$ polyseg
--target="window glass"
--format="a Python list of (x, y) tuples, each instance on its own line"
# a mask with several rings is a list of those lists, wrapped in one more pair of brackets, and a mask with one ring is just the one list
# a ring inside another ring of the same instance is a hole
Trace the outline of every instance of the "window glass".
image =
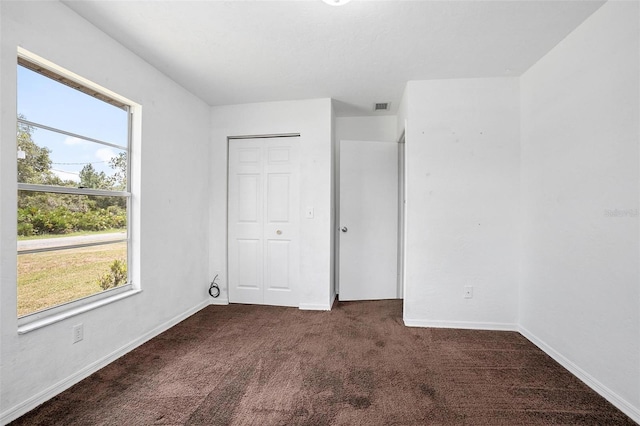
[(19, 122), (18, 127), (18, 182), (27, 183), (74, 187), (81, 187), (122, 191), (126, 190), (126, 176), (127, 156), (125, 150), (48, 130)]
[(126, 241), (112, 244), (89, 246), (78, 248), (18, 254), (18, 317), (23, 316), (89, 296), (106, 290), (124, 285), (127, 281), (127, 245)]
[(128, 138), (127, 111), (109, 104), (26, 68), (18, 65), (18, 114), (23, 116), (27, 120), (91, 138), (126, 147)]
[[(46, 244), (50, 247), (57, 247), (67, 244), (59, 238), (70, 234), (92, 234), (92, 238), (84, 238), (86, 240), (96, 240), (95, 233), (102, 233), (110, 235), (117, 233), (125, 238), (127, 234), (127, 197), (117, 197), (52, 193), (20, 190), (18, 194), (18, 250), (20, 254), (21, 247), (28, 245), (33, 246), (35, 240), (40, 241), (40, 245)], [(82, 238), (76, 236), (73, 240), (76, 244), (82, 242)], [(22, 241), (29, 240), (29, 244)]]
[[(18, 316), (22, 317), (72, 302), (87, 300), (102, 293), (127, 286), (129, 282), (128, 269), (129, 236), (128, 225), (130, 195), (128, 191), (129, 115), (128, 111), (87, 94), (93, 90), (84, 86), (81, 92), (57, 81), (54, 71), (47, 70), (45, 76), (18, 64), (17, 168), (18, 188), (17, 259), (18, 276), (17, 291)], [(105, 195), (105, 191), (113, 191), (111, 195)]]

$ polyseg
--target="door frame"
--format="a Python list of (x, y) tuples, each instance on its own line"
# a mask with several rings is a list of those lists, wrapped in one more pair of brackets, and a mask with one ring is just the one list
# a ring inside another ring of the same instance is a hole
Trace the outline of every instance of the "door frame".
[[(266, 134), (244, 135), (235, 135), (227, 136), (226, 147), (226, 177), (225, 220), (226, 224), (225, 235), (225, 276), (228, 277), (229, 271), (229, 255), (228, 251), (229, 243), (229, 197), (230, 167), (229, 163), (230, 157), (230, 144), (232, 140), (255, 139), (286, 138), (291, 138), (300, 137), (301, 133), (281, 133), (279, 134)], [(227, 278), (227, 283), (226, 287), (227, 293), (227, 300), (230, 305), (231, 303), (231, 286)]]
[(397, 142), (398, 146), (398, 237), (398, 246), (397, 250), (398, 264), (397, 271), (398, 275), (397, 288), (397, 297), (404, 300), (405, 265), (406, 220), (406, 148), (405, 131), (403, 130)]

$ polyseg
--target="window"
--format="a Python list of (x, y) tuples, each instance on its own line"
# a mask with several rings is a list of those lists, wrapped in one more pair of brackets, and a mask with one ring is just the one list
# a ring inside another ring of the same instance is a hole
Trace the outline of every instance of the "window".
[(36, 319), (132, 289), (129, 271), (131, 198), (130, 186), (131, 106), (109, 92), (46, 62), (25, 55), (18, 58), (17, 71), (17, 125), (18, 249), (18, 275), (17, 292), (18, 318)]

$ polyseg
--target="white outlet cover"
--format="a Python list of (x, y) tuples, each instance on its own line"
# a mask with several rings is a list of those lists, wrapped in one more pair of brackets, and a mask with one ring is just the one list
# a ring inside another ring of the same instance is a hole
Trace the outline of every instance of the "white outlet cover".
[(469, 298), (473, 298), (473, 287), (471, 286), (465, 286), (464, 289), (464, 298), (471, 299)]
[(83, 340), (83, 324), (81, 324), (73, 326), (73, 334), (72, 339), (73, 337), (73, 343), (76, 343)]

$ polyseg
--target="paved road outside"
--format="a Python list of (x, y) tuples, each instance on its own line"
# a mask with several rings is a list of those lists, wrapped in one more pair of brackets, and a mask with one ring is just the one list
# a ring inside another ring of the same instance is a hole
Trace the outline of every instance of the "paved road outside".
[(97, 234), (77, 236), (53, 238), (18, 241), (17, 245), (18, 249), (18, 252), (30, 250), (37, 250), (55, 247), (74, 246), (74, 245), (121, 240), (126, 238), (126, 232), (119, 232), (117, 233), (113, 233)]

